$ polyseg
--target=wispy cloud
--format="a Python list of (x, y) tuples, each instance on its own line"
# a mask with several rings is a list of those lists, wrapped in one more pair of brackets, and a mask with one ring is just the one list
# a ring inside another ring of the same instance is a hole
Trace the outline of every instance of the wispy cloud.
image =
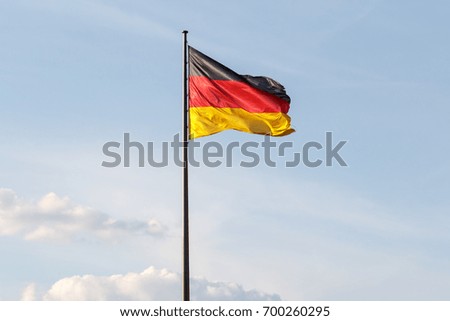
[(136, 220), (117, 220), (104, 213), (90, 207), (77, 204), (73, 202), (67, 197), (61, 197), (54, 193), (49, 193), (37, 201), (26, 200), (19, 197), (13, 190), (0, 188), (0, 235), (18, 235), (29, 241), (40, 240), (90, 240), (94, 239), (111, 240), (130, 235), (164, 236), (166, 229), (160, 222), (154, 219), (150, 219), (146, 221)]
[(175, 39), (179, 38), (179, 32), (170, 28), (153, 18), (141, 15), (137, 13), (126, 10), (114, 5), (102, 3), (98, 1), (83, 1), (71, 2), (63, 1), (59, 2), (51, 1), (42, 1), (37, 4), (27, 4), (61, 15), (74, 16), (85, 20), (105, 28), (124, 31), (151, 37), (156, 37), (166, 39)]
[(156, 36), (164, 38), (175, 38), (179, 35), (175, 31), (167, 27), (153, 19), (146, 18), (135, 13), (131, 13), (114, 6), (101, 3), (89, 1), (82, 1), (80, 7), (80, 11), (87, 16), (91, 17), (95, 20), (105, 24), (110, 27), (119, 27), (130, 31), (147, 35)]
[[(106, 276), (84, 275), (64, 278), (54, 283), (46, 293), (42, 295), (42, 300), (180, 300), (181, 292), (181, 275), (166, 269), (157, 269), (154, 267), (150, 267), (139, 273), (131, 273)], [(207, 279), (197, 277), (191, 279), (191, 296), (193, 300), (281, 300), (277, 294), (269, 294), (256, 290), (245, 290), (242, 285), (231, 282), (208, 281)], [(35, 292), (34, 285), (29, 285), (24, 290), (22, 298), (35, 298)]]

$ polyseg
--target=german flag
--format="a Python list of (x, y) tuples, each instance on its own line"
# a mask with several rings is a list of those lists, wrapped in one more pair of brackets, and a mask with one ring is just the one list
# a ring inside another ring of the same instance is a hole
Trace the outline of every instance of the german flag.
[(193, 48), (189, 46), (189, 116), (190, 130), (189, 135), (191, 139), (214, 134), (225, 130), (232, 129), (249, 133), (276, 136), (283, 136), (294, 132), (290, 125), (290, 118), (287, 114), (290, 106), (290, 98), (281, 84), (270, 78), (259, 76), (240, 75), (223, 65)]

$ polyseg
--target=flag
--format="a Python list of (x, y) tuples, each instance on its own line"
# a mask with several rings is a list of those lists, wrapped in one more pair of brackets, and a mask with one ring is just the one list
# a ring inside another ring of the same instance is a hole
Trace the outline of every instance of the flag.
[(232, 129), (249, 133), (276, 136), (283, 136), (294, 132), (290, 124), (290, 118), (287, 114), (290, 106), (290, 98), (286, 93), (284, 86), (269, 77), (242, 75), (238, 74), (232, 70), (193, 48), (189, 46), (189, 139), (215, 134), (224, 130)]

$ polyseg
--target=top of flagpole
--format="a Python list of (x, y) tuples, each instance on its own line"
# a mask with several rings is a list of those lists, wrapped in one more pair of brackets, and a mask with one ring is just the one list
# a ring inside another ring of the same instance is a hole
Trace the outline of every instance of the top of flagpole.
[(187, 34), (188, 32), (188, 30), (183, 30), (182, 33)]

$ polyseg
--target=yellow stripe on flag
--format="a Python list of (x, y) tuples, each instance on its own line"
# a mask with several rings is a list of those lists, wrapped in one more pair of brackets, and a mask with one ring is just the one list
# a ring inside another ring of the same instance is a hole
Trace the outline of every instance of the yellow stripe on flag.
[(232, 129), (254, 134), (260, 134), (274, 136), (282, 136), (287, 135), (295, 131), (290, 125), (290, 117), (286, 114), (281, 112), (269, 113), (251, 113), (240, 108), (218, 108), (209, 106), (207, 107), (189, 107), (190, 127), (189, 139), (193, 139), (214, 134), (224, 130)]

